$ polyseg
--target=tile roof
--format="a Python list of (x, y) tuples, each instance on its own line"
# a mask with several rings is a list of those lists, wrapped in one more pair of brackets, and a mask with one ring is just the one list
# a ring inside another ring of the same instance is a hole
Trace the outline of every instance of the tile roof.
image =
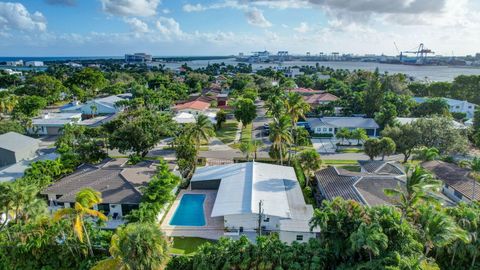
[(470, 175), (471, 170), (467, 169), (461, 168), (453, 164), (440, 161), (431, 161), (425, 162), (421, 164), (424, 168), (430, 171), (434, 174), (447, 185), (451, 187), (460, 193), (468, 199), (472, 200), (474, 191), (473, 193), (474, 183), (476, 186), (475, 199), (480, 201), (480, 184), (473, 181), (475, 181)]
[(316, 90), (309, 88), (303, 88), (299, 87), (301, 88), (295, 88), (288, 91), (293, 92), (295, 92), (301, 94), (315, 94), (321, 93), (325, 92), (321, 90)]
[(92, 188), (102, 193), (102, 198), (104, 203), (117, 204), (139, 204), (141, 199), (140, 187), (146, 185), (155, 172), (155, 167), (152, 162), (146, 162), (132, 166), (125, 166), (126, 159), (116, 159), (96, 166), (88, 164), (82, 165), (73, 173), (65, 177), (43, 190), (40, 194), (46, 194), (61, 195), (58, 202), (74, 202), (76, 194), (82, 189), (88, 187)]
[(13, 152), (24, 151), (31, 151), (33, 148), (35, 152), (39, 147), (40, 143), (40, 141), (39, 140), (14, 132), (9, 132), (4, 134), (0, 135), (0, 148), (2, 148)]
[(317, 104), (321, 102), (331, 102), (335, 101), (339, 99), (338, 97), (329, 93), (322, 93), (318, 94), (315, 94), (307, 96), (304, 97), (305, 102), (306, 102), (310, 104)]
[(404, 175), (404, 171), (403, 170), (402, 165), (397, 162), (391, 162), (376, 160), (377, 161), (365, 160), (360, 160), (358, 162), (363, 169), (367, 172), (371, 173), (386, 174), (400, 175)]
[(209, 108), (210, 107), (210, 103), (198, 100), (193, 101), (189, 102), (188, 102), (174, 106), (174, 109), (177, 110), (190, 109), (201, 110), (205, 110)]
[(326, 199), (331, 200), (336, 197), (341, 197), (347, 200), (354, 200), (363, 204), (372, 206), (379, 205), (390, 204), (394, 203), (394, 199), (389, 197), (384, 194), (384, 189), (389, 188), (397, 188), (400, 184), (401, 188), (405, 183), (395, 175), (383, 175), (367, 173), (359, 173), (331, 167), (315, 172), (318, 188), (321, 190)]

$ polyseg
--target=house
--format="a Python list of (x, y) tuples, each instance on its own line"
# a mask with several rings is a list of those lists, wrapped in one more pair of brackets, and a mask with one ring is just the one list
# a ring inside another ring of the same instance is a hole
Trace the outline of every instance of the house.
[(28, 129), (28, 133), (32, 134), (41, 135), (58, 135), (64, 127), (65, 125), (77, 123), (81, 121), (82, 117), (82, 113), (46, 113), (41, 117), (32, 119), (32, 127)]
[(325, 92), (321, 90), (315, 90), (310, 88), (306, 88), (298, 87), (296, 88), (295, 88), (288, 90), (288, 92), (292, 92), (297, 93), (301, 95), (307, 95), (320, 94)]
[(209, 108), (210, 108), (211, 104), (207, 102), (198, 100), (194, 100), (196, 101), (185, 102), (187, 103), (179, 104), (174, 106), (173, 109), (175, 112), (180, 113), (185, 112), (193, 115), (197, 115), (206, 113)]
[(26, 61), (25, 64), (25, 66), (38, 67), (42, 67), (44, 66), (44, 62), (42, 61)]
[[(441, 98), (446, 101), (449, 107), (449, 112), (465, 113), (467, 119), (470, 119), (474, 117), (474, 113), (476, 109), (477, 105), (469, 102), (467, 101), (458, 100), (449, 98)], [(427, 97), (414, 97), (414, 100), (418, 103), (422, 103), (426, 102), (429, 98)]]
[[(427, 118), (421, 118), (403, 117), (398, 117), (397, 116), (396, 121), (402, 125), (409, 124), (411, 124), (416, 121), (420, 119), (429, 119)], [(467, 127), (466, 125), (456, 121), (452, 119), (451, 122), (454, 128), (459, 129), (467, 129)]]
[(332, 94), (328, 93), (318, 93), (320, 94), (316, 94), (305, 96), (303, 98), (307, 104), (308, 104), (313, 108), (323, 105), (326, 105), (335, 101), (339, 100), (340, 99), (336, 96)]
[(319, 204), (323, 200), (332, 200), (336, 197), (341, 197), (346, 200), (353, 200), (368, 206), (387, 205), (395, 203), (395, 198), (389, 197), (385, 195), (384, 190), (388, 188), (390, 189), (397, 188), (405, 184), (404, 180), (405, 176), (403, 169), (398, 163), (381, 161), (359, 161), (361, 172), (354, 172), (335, 167), (330, 167), (317, 171), (315, 175), (317, 185), (316, 188), (317, 200)]
[(14, 132), (10, 132), (0, 135), (0, 167), (9, 165), (14, 164), (23, 160), (27, 160), (35, 158), (37, 155), (37, 151), (40, 147), (40, 141), (36, 139)]
[(376, 137), (378, 134), (379, 125), (375, 121), (373, 118), (353, 117), (323, 117), (319, 118), (308, 118), (306, 119), (310, 129), (312, 130), (314, 134), (330, 134), (335, 135), (340, 128), (346, 128), (350, 130), (359, 129), (365, 129), (368, 136)]
[(217, 190), (216, 196), (210, 216), (223, 218), (225, 236), (248, 234), (255, 235), (260, 226), (264, 232), (278, 232), (281, 241), (289, 243), (294, 241), (303, 242), (316, 237), (319, 230), (310, 230), (309, 222), (313, 215), (313, 207), (306, 204), (293, 167), (282, 166), (255, 162), (248, 162), (198, 168), (191, 180), (191, 190)]
[(82, 104), (75, 102), (61, 108), (60, 109), (61, 112), (81, 112), (83, 117), (90, 117), (96, 115), (108, 115), (115, 114), (119, 112), (123, 111), (124, 107), (115, 105), (117, 102), (127, 100), (133, 96), (130, 94), (121, 94), (119, 95), (114, 95), (106, 97), (94, 99)]
[(440, 180), (444, 182), (443, 193), (449, 198), (456, 202), (462, 201), (469, 202), (473, 199), (480, 201), (480, 184), (474, 178), (470, 176), (471, 170), (458, 167), (457, 165), (436, 160), (422, 163), (421, 166), (431, 172)]
[[(173, 119), (174, 121), (180, 124), (193, 123), (197, 122), (196, 121), (196, 116), (192, 114), (185, 112), (179, 112)], [(216, 124), (216, 113), (212, 112), (208, 112), (203, 115), (207, 116), (212, 124)]]
[(152, 55), (151, 55), (144, 53), (136, 53), (132, 54), (125, 54), (125, 62), (128, 63), (142, 63), (151, 62), (152, 60)]
[(11, 182), (15, 180), (24, 176), (25, 170), (29, 169), (31, 164), (38, 161), (55, 160), (60, 156), (56, 152), (39, 150), (37, 155), (32, 159), (26, 159), (22, 160), (10, 165), (0, 168), (0, 182)]
[(284, 72), (285, 76), (285, 77), (290, 78), (295, 78), (299, 76), (304, 75), (304, 72), (302, 72), (301, 73), (300, 68), (290, 68)]
[(99, 210), (109, 217), (107, 224), (107, 228), (114, 228), (124, 223), (123, 217), (133, 210), (138, 208), (142, 197), (141, 188), (147, 185), (156, 172), (156, 167), (153, 162), (142, 162), (136, 165), (127, 165), (127, 159), (115, 159), (108, 160), (98, 165), (83, 164), (75, 172), (65, 177), (46, 188), (39, 193), (48, 198), (50, 210), (55, 210), (62, 207), (74, 207), (76, 194), (81, 190), (88, 187), (101, 192), (102, 199), (102, 203), (94, 206), (94, 209)]

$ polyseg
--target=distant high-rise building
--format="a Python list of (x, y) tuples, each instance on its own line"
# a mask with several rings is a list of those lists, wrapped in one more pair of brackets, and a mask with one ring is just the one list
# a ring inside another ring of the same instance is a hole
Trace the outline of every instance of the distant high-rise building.
[(125, 62), (130, 63), (140, 63), (151, 62), (152, 60), (152, 55), (151, 55), (144, 53), (137, 53), (133, 54), (125, 54)]

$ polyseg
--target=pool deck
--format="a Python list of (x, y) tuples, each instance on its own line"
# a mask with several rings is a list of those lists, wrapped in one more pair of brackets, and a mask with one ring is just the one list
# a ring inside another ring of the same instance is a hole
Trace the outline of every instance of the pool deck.
[[(217, 192), (216, 190), (181, 190), (172, 205), (172, 206), (166, 215), (161, 225), (161, 229), (167, 236), (171, 237), (173, 236), (196, 237), (217, 240), (224, 235), (224, 222), (223, 217), (218, 217), (212, 218), (211, 215)], [(206, 196), (204, 204), (204, 209), (206, 224), (205, 226), (178, 226), (170, 225), (169, 223), (180, 203), (180, 201), (184, 194), (205, 194)]]

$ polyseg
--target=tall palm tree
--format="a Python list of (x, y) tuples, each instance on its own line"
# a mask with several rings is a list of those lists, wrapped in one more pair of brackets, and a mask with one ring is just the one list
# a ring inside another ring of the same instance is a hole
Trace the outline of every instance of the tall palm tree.
[(399, 187), (395, 189), (385, 189), (384, 191), (387, 196), (395, 197), (398, 198), (397, 206), (401, 209), (403, 216), (406, 217), (410, 215), (412, 211), (420, 202), (425, 201), (433, 203), (438, 203), (437, 199), (432, 193), (439, 190), (442, 186), (442, 182), (434, 178), (433, 176), (420, 166), (416, 166), (413, 170), (407, 169), (407, 177), (405, 185), (405, 188)]
[(282, 98), (276, 95), (272, 95), (265, 103), (265, 107), (268, 114), (277, 119), (281, 117), (285, 110), (285, 105)]
[(290, 144), (292, 141), (291, 125), (291, 121), (288, 116), (284, 115), (278, 119), (274, 119), (273, 123), (270, 124), (270, 139), (272, 143), (272, 147), (279, 151), (280, 162), (283, 166), (283, 153), (286, 148), (286, 144)]
[(198, 151), (202, 142), (202, 140), (207, 142), (214, 133), (214, 130), (212, 124), (207, 116), (200, 114), (196, 119), (195, 123), (189, 127), (188, 126), (187, 132), (188, 134), (192, 139), (195, 143), (196, 149), (198, 153)]
[(254, 159), (257, 159), (257, 153), (264, 145), (263, 141), (261, 140), (254, 140), (251, 142), (252, 146), (252, 150), (254, 153)]
[(132, 223), (123, 228), (119, 228), (116, 233), (112, 236), (110, 248), (109, 250), (112, 257), (99, 262), (92, 270), (97, 270), (140, 269), (144, 270), (151, 269), (160, 269), (167, 259), (168, 244), (165, 237), (156, 224), (144, 223)]
[(239, 148), (242, 153), (245, 154), (248, 163), (250, 156), (250, 155), (253, 151), (253, 147), (252, 142), (248, 141), (247, 141), (240, 143), (240, 148)]
[[(289, 92), (287, 95), (285, 102), (286, 113), (290, 116), (291, 120), (291, 132), (293, 135), (293, 129), (295, 129), (298, 121), (300, 117), (305, 118), (305, 114), (309, 112), (311, 108), (309, 104), (305, 102), (305, 101), (301, 95), (297, 93), (293, 92)], [(294, 136), (293, 140), (293, 144), (296, 145), (296, 140)]]
[(97, 217), (98, 218), (105, 221), (108, 219), (104, 214), (99, 211), (92, 209), (92, 207), (102, 202), (101, 193), (91, 188), (85, 188), (77, 193), (74, 206), (73, 208), (64, 208), (60, 209), (55, 212), (53, 218), (55, 222), (63, 218), (72, 219), (73, 229), (80, 242), (83, 242), (84, 236), (85, 236), (89, 250), (91, 256), (94, 256), (92, 247), (88, 232), (85, 226), (84, 220), (85, 216)]
[(384, 234), (380, 225), (375, 223), (371, 224), (361, 223), (357, 230), (351, 234), (349, 238), (351, 247), (355, 251), (366, 250), (369, 256), (369, 260), (372, 262), (373, 256), (377, 256), (384, 250), (388, 247), (388, 238), (386, 234)]

